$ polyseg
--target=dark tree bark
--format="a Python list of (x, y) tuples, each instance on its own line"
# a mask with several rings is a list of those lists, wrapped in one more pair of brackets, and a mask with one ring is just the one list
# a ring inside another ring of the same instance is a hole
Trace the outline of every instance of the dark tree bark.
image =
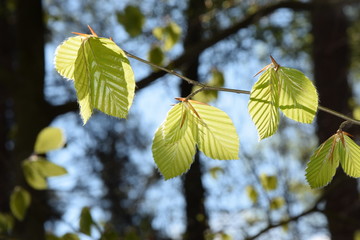
[[(206, 230), (208, 229), (208, 219), (206, 210), (204, 204), (205, 196), (205, 192), (202, 180), (202, 173), (199, 158), (199, 154), (196, 154), (194, 161), (190, 169), (184, 178), (184, 191), (186, 203), (186, 218), (187, 220), (186, 231), (184, 239), (194, 240), (192, 239), (200, 240), (205, 239), (204, 235)], [(187, 17), (187, 30), (186, 37), (184, 41), (184, 49), (185, 49), (196, 44), (202, 40), (202, 34), (203, 30), (201, 25), (200, 16), (205, 10), (204, 0), (189, 0), (187, 11), (186, 13)], [(184, 75), (194, 80), (198, 80), (199, 57), (201, 53), (193, 56), (191, 61), (188, 61), (184, 68)], [(181, 85), (181, 96), (184, 97), (191, 93), (192, 86), (186, 82), (184, 80)]]
[[(313, 37), (314, 37), (313, 49), (314, 71), (316, 83), (320, 98), (321, 104), (332, 109), (345, 114), (349, 114), (348, 100), (351, 98), (351, 92), (348, 85), (347, 76), (349, 69), (349, 56), (350, 52), (349, 48), (347, 32), (348, 23), (341, 6), (335, 6), (326, 0), (314, 0), (315, 6), (312, 12)], [(328, 222), (328, 227), (332, 240), (353, 240), (355, 231), (360, 228), (359, 222), (360, 216), (360, 211), (358, 191), (358, 187), (356, 179), (345, 176), (346, 175), (339, 169), (332, 183), (324, 190), (324, 199), (326, 203), (324, 212)], [(319, 112), (317, 118), (317, 133), (320, 144), (336, 132), (343, 120), (323, 112)]]
[[(0, 24), (2, 35), (0, 42), (0, 109), (1, 113), (0, 120), (1, 124), (0, 141), (0, 176), (1, 180), (0, 187), (0, 211), (9, 211), (9, 195), (17, 184), (30, 190), (32, 202), (24, 221), (16, 222), (13, 234), (16, 239), (37, 240), (45, 239), (44, 234), (44, 223), (49, 217), (51, 212), (48, 206), (46, 191), (36, 191), (27, 186), (24, 180), (21, 165), (22, 161), (31, 155), (36, 137), (40, 130), (48, 125), (52, 119), (48, 112), (48, 106), (44, 99), (44, 26), (41, 0), (31, 1), (15, 0), (15, 10), (7, 9), (7, 1), (0, 0)], [(8, 134), (11, 127), (12, 135)]]

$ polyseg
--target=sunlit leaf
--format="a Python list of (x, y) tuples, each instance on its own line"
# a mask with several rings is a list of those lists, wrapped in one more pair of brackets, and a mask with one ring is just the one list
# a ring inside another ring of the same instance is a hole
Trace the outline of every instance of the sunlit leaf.
[(45, 127), (38, 135), (35, 144), (34, 151), (39, 154), (47, 153), (47, 152), (58, 149), (63, 147), (65, 143), (65, 139), (61, 129), (53, 127)]
[(11, 211), (16, 218), (20, 221), (24, 219), (27, 210), (30, 205), (31, 201), (31, 196), (28, 191), (23, 188), (19, 186), (16, 186), (12, 193), (10, 197), (10, 207)]
[(45, 238), (47, 240), (60, 240), (63, 239), (51, 233), (46, 233)]
[(344, 142), (345, 143), (341, 146), (344, 147), (344, 153), (342, 153), (342, 155), (340, 159), (340, 163), (345, 173), (350, 176), (356, 178), (360, 177), (360, 147), (349, 137), (343, 133)]
[(258, 199), (258, 193), (254, 187), (255, 186), (249, 185), (246, 187), (246, 191), (248, 196), (249, 197), (253, 204), (257, 203)]
[(250, 100), (248, 106), (249, 113), (258, 131), (259, 138), (260, 140), (268, 137), (272, 135), (277, 131), (280, 118), (279, 109), (279, 88), (278, 79), (274, 68), (270, 68), (261, 75), (259, 79), (254, 85), (251, 91), (250, 96)]
[(277, 187), (277, 177), (272, 175), (261, 174), (260, 176), (260, 180), (261, 184), (266, 191), (268, 191), (275, 190)]
[(285, 202), (284, 198), (282, 197), (274, 197), (276, 198), (272, 198), (270, 201), (270, 209), (275, 210), (276, 210), (284, 206)]
[[(202, 91), (196, 94), (193, 98), (194, 100), (206, 103), (208, 103), (217, 99), (218, 95), (218, 91), (212, 90), (208, 90), (206, 91)], [(212, 71), (212, 75), (211, 79), (207, 82), (203, 83), (206, 84), (207, 86), (222, 87), (223, 87), (225, 81), (223, 73), (217, 69), (213, 69)], [(192, 91), (194, 92), (200, 88), (200, 86), (194, 86)]]
[(169, 112), (165, 120), (155, 133), (152, 149), (154, 159), (160, 171), (166, 179), (180, 175), (188, 170), (193, 160), (196, 150), (196, 143), (201, 151), (207, 156), (216, 159), (224, 160), (231, 159), (238, 159), (239, 143), (239, 139), (234, 126), (231, 120), (226, 113), (218, 109), (205, 104), (199, 103), (195, 101), (185, 101), (175, 105)]
[(47, 187), (47, 182), (46, 178), (48, 177), (59, 176), (63, 175), (67, 173), (66, 169), (51, 162), (43, 158), (34, 156), (29, 159), (24, 160), (22, 165), (25, 178), (28, 184), (34, 188), (39, 190), (46, 189)]
[(11, 232), (14, 226), (14, 218), (11, 214), (5, 213), (0, 213), (0, 234), (7, 234)]
[(190, 127), (187, 127), (182, 136), (178, 141), (174, 142), (167, 142), (163, 137), (163, 125), (158, 128), (155, 134), (153, 141), (152, 150), (154, 160), (161, 173), (165, 179), (169, 179), (175, 177), (184, 173), (189, 169), (194, 159), (194, 156), (196, 152), (195, 141)]
[(317, 109), (318, 105), (318, 95), (316, 89), (310, 80), (301, 72), (295, 69), (284, 67), (280, 67), (277, 71), (278, 77), (280, 82), (281, 88), (279, 103), (280, 108), (284, 115), (289, 118), (299, 122), (305, 123), (309, 123), (313, 122)]
[(153, 35), (160, 40), (164, 42), (164, 50), (167, 51), (169, 50), (179, 41), (181, 33), (181, 29), (179, 25), (178, 25), (174, 22), (169, 22), (169, 23), (167, 26), (163, 27), (157, 27), (153, 29)]
[(292, 68), (282, 67), (271, 57), (273, 63), (263, 68), (259, 73), (264, 71), (257, 82), (254, 85), (251, 91), (248, 107), (250, 115), (257, 128), (260, 140), (272, 135), (277, 131), (280, 117), (279, 114), (279, 109), (283, 112), (286, 117), (302, 123), (311, 123), (315, 116), (318, 106), (318, 94), (313, 84), (304, 74), (297, 70)]
[(92, 114), (93, 109), (97, 109), (109, 115), (122, 118), (126, 117), (133, 100), (135, 85), (134, 75), (126, 55), (112, 40), (89, 35), (88, 37), (74, 37), (67, 40), (57, 48), (55, 59), (55, 66), (58, 72), (63, 76), (67, 78), (73, 79), (80, 107), (80, 114), (85, 124)]
[(313, 188), (317, 188), (322, 187), (328, 184), (332, 179), (335, 174), (337, 167), (339, 166), (340, 156), (341, 141), (337, 134), (336, 133), (319, 146), (314, 153), (310, 158), (310, 160), (307, 165), (306, 172), (306, 178), (309, 184)]
[(80, 232), (85, 234), (89, 236), (91, 236), (91, 227), (93, 223), (93, 220), (90, 212), (90, 208), (88, 207), (84, 207), (81, 212), (79, 225), (80, 227)]
[[(193, 116), (202, 118), (197, 122), (198, 128), (198, 137), (197, 141), (200, 152), (201, 151), (207, 156), (214, 159), (225, 160), (238, 159), (239, 149), (239, 138), (234, 125), (231, 119), (226, 113), (219, 109), (205, 104), (201, 104), (196, 102), (189, 102), (197, 112), (199, 116)], [(190, 112), (194, 115), (192, 111)]]
[(135, 37), (142, 33), (142, 28), (146, 20), (140, 9), (136, 6), (129, 5), (127, 6), (126, 6), (123, 12), (118, 12), (117, 15), (118, 22), (122, 24), (127, 32), (131, 37)]

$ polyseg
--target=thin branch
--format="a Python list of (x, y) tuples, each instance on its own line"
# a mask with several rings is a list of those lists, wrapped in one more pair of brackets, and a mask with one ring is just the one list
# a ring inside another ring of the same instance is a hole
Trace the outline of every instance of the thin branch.
[(270, 224), (261, 230), (256, 234), (252, 236), (245, 238), (247, 240), (252, 240), (256, 239), (256, 238), (274, 228), (276, 228), (294, 221), (296, 221), (300, 218), (312, 213), (319, 211), (316, 205), (315, 206), (309, 209), (298, 215), (292, 217), (286, 220), (284, 220), (274, 224)]

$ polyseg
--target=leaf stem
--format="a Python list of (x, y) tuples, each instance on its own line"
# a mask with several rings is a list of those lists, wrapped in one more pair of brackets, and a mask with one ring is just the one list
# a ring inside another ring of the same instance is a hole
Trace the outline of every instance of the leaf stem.
[[(207, 85), (191, 79), (173, 70), (157, 65), (146, 60), (136, 56), (124, 50), (123, 50), (125, 54), (129, 57), (137, 60), (158, 69), (166, 72), (180, 78), (184, 80), (190, 84), (197, 86), (200, 86), (200, 88), (189, 94), (186, 98), (187, 100), (194, 96), (198, 93), (202, 91), (214, 90), (217, 91), (230, 92), (240, 94), (245, 94), (250, 95), (250, 91), (228, 88), (212, 86)], [(318, 108), (319, 110), (330, 114), (338, 117), (342, 119), (346, 120), (346, 124), (352, 123), (353, 124), (360, 125), (360, 121), (353, 118), (347, 116), (331, 109), (319, 105)], [(345, 124), (342, 124), (341, 127), (344, 127)]]

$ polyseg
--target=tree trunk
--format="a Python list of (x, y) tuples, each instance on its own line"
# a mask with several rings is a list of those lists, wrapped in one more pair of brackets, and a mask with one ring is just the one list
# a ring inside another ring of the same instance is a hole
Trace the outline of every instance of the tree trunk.
[[(2, 33), (0, 48), (1, 73), (5, 72), (7, 74), (1, 74), (0, 78), (1, 92), (6, 90), (6, 94), (1, 93), (0, 106), (2, 114), (0, 121), (6, 121), (5, 125), (0, 128), (11, 125), (13, 134), (11, 140), (9, 135), (3, 136), (6, 132), (1, 132), (1, 154), (6, 150), (8, 154), (0, 156), (0, 167), (6, 166), (2, 171), (7, 171), (6, 175), (1, 174), (1, 179), (6, 185), (0, 185), (0, 203), (1, 211), (8, 211), (9, 200), (8, 195), (17, 184), (28, 189), (31, 194), (32, 201), (25, 218), (22, 222), (17, 221), (13, 233), (15, 239), (37, 240), (41, 240), (45, 239), (44, 228), (44, 223), (48, 218), (50, 213), (48, 205), (45, 191), (36, 191), (27, 186), (24, 180), (21, 164), (23, 160), (30, 156), (33, 151), (34, 143), (37, 135), (41, 129), (45, 127), (50, 123), (51, 119), (48, 112), (48, 106), (44, 99), (44, 32), (42, 6), (41, 0), (29, 1), (25, 1), (21, 0), (15, 1), (15, 8), (14, 15), (11, 10), (6, 8), (6, 1), (1, 1), (1, 12), (0, 21)], [(12, 17), (10, 21), (4, 21), (3, 16)], [(7, 147), (9, 142), (14, 144), (14, 148)], [(5, 128), (3, 129), (8, 132), (10, 130)]]
[[(202, 173), (199, 158), (199, 154), (195, 154), (194, 162), (184, 178), (184, 190), (186, 205), (186, 221), (187, 219), (186, 231), (184, 239), (194, 240), (192, 239), (201, 240), (205, 239), (204, 233), (208, 228), (208, 218), (204, 204), (205, 196), (205, 192), (202, 181)], [(204, 1), (200, 0), (189, 0), (187, 11), (187, 28), (188, 26), (186, 37), (184, 41), (184, 48), (186, 48), (197, 43), (202, 40), (202, 33), (203, 31), (200, 19), (201, 14), (205, 11)], [(194, 80), (198, 80), (199, 55), (193, 57), (191, 61), (186, 65), (183, 71), (184, 75)], [(192, 87), (193, 86), (183, 81), (181, 85), (181, 96), (184, 97), (191, 93)]]
[[(312, 23), (313, 27), (312, 31), (314, 40), (313, 47), (314, 72), (316, 83), (320, 98), (320, 103), (324, 106), (345, 114), (349, 114), (349, 110), (348, 101), (351, 97), (351, 92), (348, 85), (347, 76), (349, 69), (349, 48), (347, 32), (347, 20), (340, 5), (335, 6), (326, 0), (314, 0), (315, 7), (312, 12)], [(359, 222), (360, 214), (357, 180), (346, 176), (340, 169), (331, 184), (325, 188), (324, 195), (324, 199), (326, 203), (324, 211), (327, 221), (332, 240), (353, 240), (355, 231), (360, 228)], [(317, 118), (317, 133), (320, 144), (328, 138), (335, 133), (343, 120), (323, 112), (319, 112)]]

